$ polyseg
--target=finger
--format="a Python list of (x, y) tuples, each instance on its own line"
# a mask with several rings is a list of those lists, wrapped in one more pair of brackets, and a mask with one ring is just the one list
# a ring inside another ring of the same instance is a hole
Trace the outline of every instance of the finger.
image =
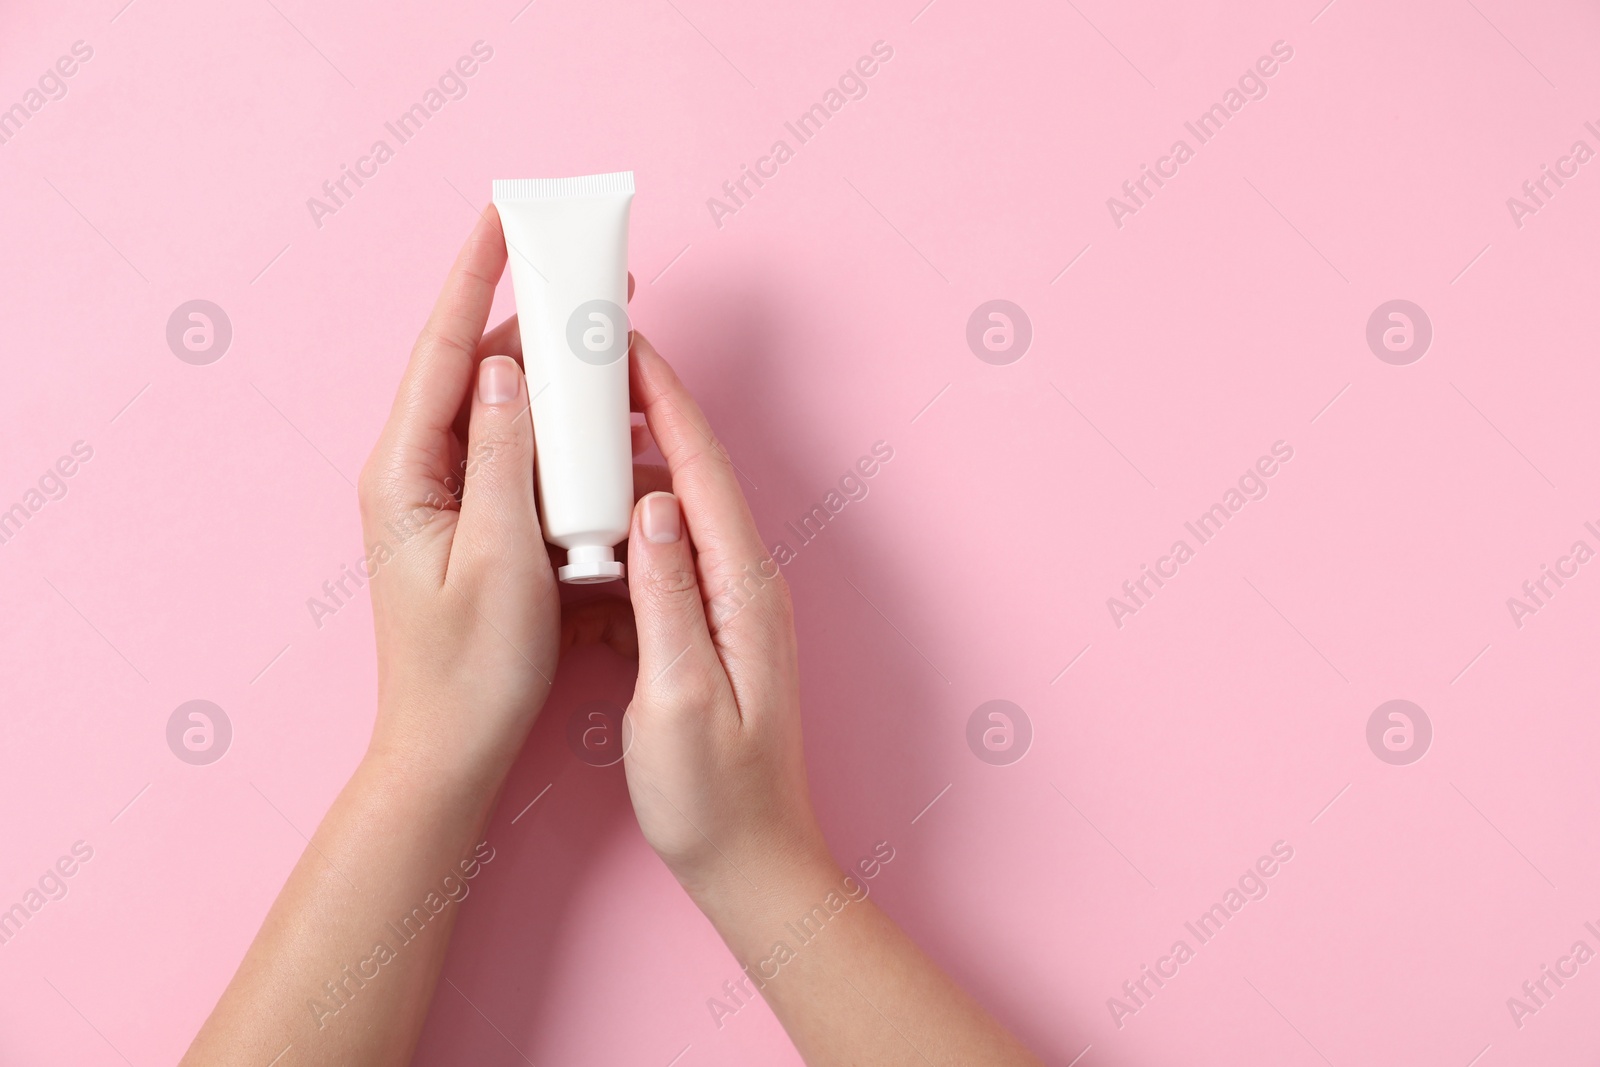
[(716, 704), (732, 707), (731, 691), (711, 639), (693, 559), (678, 500), (670, 493), (655, 492), (643, 497), (635, 507), (629, 542), (629, 593), (633, 606), (639, 658), (638, 692), (648, 707), (697, 709)]
[[(634, 464), (633, 471), (634, 502), (653, 492), (672, 492), (672, 481), (670, 473), (665, 467), (657, 464)], [(567, 561), (566, 550), (557, 546), (546, 544), (554, 569), (565, 565)], [(622, 550), (626, 550), (625, 543)]]
[(433, 310), (418, 339), (397, 400), (405, 412), (404, 429), (419, 436), (448, 429), (472, 385), (478, 351), (497, 284), (506, 263), (506, 248), (497, 213), (492, 206), (486, 211), (456, 259)]
[[(477, 347), (475, 358), (478, 363), (491, 355), (507, 355), (522, 364), (522, 352), (518, 316), (514, 314), (484, 334)], [(452, 431), (463, 442), (467, 437), (472, 405), (470, 392), (464, 399), (452, 423)]]
[(560, 651), (564, 652), (575, 646), (604, 645), (628, 659), (638, 660), (638, 642), (631, 602), (616, 597), (605, 596), (592, 600), (562, 606)]
[(671, 472), (674, 490), (681, 502), (690, 540), (697, 552), (708, 600), (737, 585), (753, 573), (775, 572), (762, 543), (727, 452), (715, 438), (701, 410), (671, 368), (642, 334), (636, 332), (631, 349), (633, 398), (646, 417), (649, 429)]
[(451, 572), (481, 570), (477, 577), (509, 578), (511, 570), (520, 570), (532, 560), (547, 560), (545, 553), (536, 551), (542, 543), (533, 484), (533, 438), (525, 378), (516, 362), (503, 354), (485, 358), (479, 367), (468, 433), (466, 475), (459, 520), (451, 552)]
[[(514, 314), (485, 333), (478, 347), (477, 355), (479, 360), (491, 355), (508, 355), (522, 364), (523, 357), (519, 317)], [(648, 449), (653, 443), (648, 433), (648, 428), (643, 422), (632, 425), (633, 443), (633, 454), (637, 455)], [(470, 405), (464, 404), (456, 423), (456, 428), (464, 437), (466, 426), (466, 419)]]
[(627, 298), (630, 302), (635, 290), (635, 281), (631, 271), (628, 274), (628, 281)]
[(476, 352), (506, 256), (498, 215), (490, 208), (479, 221), (453, 264), (430, 318), (419, 336), (370, 467), (376, 478), (376, 501), (386, 512), (408, 510), (425, 501), (442, 498), (453, 500), (454, 461), (458, 458), (451, 426), (472, 386), (477, 360)]

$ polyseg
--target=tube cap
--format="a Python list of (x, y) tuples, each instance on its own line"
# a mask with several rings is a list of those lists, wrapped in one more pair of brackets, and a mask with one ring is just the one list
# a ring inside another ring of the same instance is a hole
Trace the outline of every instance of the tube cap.
[(624, 564), (615, 560), (614, 549), (609, 546), (591, 546), (587, 545), (568, 548), (568, 563), (557, 570), (559, 581), (574, 584), (597, 584), (621, 579), (625, 572)]

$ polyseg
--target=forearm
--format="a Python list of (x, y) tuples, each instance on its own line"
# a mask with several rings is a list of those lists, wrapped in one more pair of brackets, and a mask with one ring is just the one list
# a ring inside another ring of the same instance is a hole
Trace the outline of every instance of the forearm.
[(183, 1061), (185, 1065), (237, 1064), (261, 1067), (292, 1045), (294, 1064), (386, 1065), (407, 1063), (417, 1040), (460, 904), (482, 863), (494, 856), (490, 848), (476, 854), (499, 781), (495, 774), (462, 774), (373, 752), (366, 757), (330, 809), (286, 883), (229, 986)]
[(867, 883), (846, 875), (829, 859), (787, 860), (764, 867), (751, 866), (694, 894), (745, 970), (740, 996), (763, 995), (810, 1067), (867, 1063), (919, 1065), (992, 1064), (1037, 1065), (1038, 1061), (924, 955), (866, 893)]

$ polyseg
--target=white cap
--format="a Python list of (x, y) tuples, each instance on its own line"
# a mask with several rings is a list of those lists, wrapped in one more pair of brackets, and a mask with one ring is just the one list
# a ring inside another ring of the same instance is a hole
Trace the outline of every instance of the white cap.
[(587, 545), (570, 547), (567, 551), (569, 562), (558, 570), (559, 581), (575, 584), (595, 584), (621, 579), (625, 572), (624, 564), (615, 560), (614, 549), (610, 546), (600, 546)]

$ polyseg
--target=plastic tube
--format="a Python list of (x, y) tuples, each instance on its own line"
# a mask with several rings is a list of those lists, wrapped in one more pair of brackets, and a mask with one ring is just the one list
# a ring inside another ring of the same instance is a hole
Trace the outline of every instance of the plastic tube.
[(492, 189), (508, 248), (534, 427), (539, 505), (546, 541), (567, 550), (568, 562), (557, 574), (564, 583), (598, 583), (622, 578), (625, 566), (615, 558), (614, 547), (629, 534), (633, 501), (631, 437), (628, 395), (627, 232), (634, 183), (632, 171), (575, 178), (495, 180)]

